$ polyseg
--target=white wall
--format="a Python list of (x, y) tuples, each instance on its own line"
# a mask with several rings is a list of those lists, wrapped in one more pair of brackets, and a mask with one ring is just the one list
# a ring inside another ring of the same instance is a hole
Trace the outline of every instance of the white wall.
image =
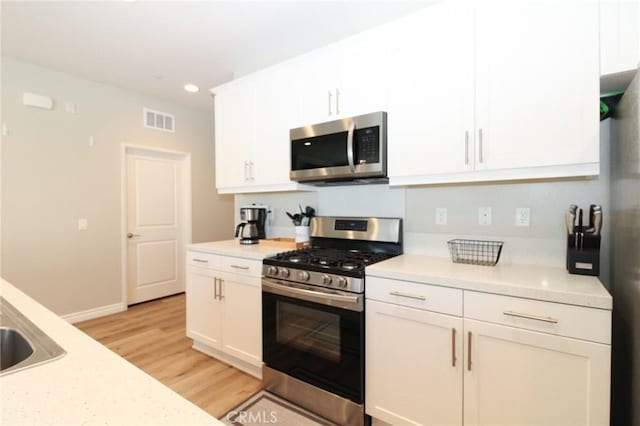
[[(233, 197), (216, 195), (214, 178), (213, 111), (193, 109), (7, 58), (2, 58), (2, 123), (6, 123), (10, 135), (2, 138), (2, 276), (58, 314), (72, 314), (121, 302), (120, 156), (122, 142), (192, 153), (192, 210), (193, 242), (230, 238), (233, 222)], [(175, 115), (175, 134), (144, 128), (142, 124), (143, 106)], [(23, 92), (35, 92), (54, 98), (54, 109), (50, 111), (26, 107), (21, 102)], [(81, 232), (76, 227), (80, 217), (88, 219), (89, 230)], [(75, 115), (64, 111), (68, 101), (76, 105)], [(96, 140), (93, 149), (88, 144), (90, 135)]]
[[(588, 210), (589, 204), (601, 204), (604, 212), (601, 266), (601, 279), (607, 286), (609, 281), (609, 230), (610, 226), (609, 177), (609, 121), (601, 124), (601, 174), (598, 178), (566, 180), (463, 185), (446, 185), (404, 188), (390, 188), (385, 185), (330, 187), (319, 187), (316, 193), (256, 194), (236, 196), (236, 207), (254, 202), (276, 206), (274, 236), (293, 236), (293, 228), (282, 210), (295, 211), (299, 203), (312, 205), (322, 215), (403, 217), (404, 221), (404, 250), (408, 253), (421, 253), (448, 258), (447, 240), (454, 238), (496, 239), (506, 242), (500, 262), (564, 266), (566, 257), (566, 233), (563, 215), (571, 203)], [(515, 211), (516, 207), (529, 207), (531, 211), (531, 227), (515, 227)], [(492, 206), (492, 226), (478, 226), (478, 210), (480, 206)], [(446, 207), (448, 211), (448, 225), (435, 225), (435, 211), (436, 207)]]

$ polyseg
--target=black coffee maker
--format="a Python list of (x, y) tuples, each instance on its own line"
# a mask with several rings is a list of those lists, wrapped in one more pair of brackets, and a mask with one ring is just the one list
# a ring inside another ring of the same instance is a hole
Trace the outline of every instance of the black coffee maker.
[(251, 206), (240, 208), (240, 217), (243, 222), (237, 225), (235, 232), (235, 238), (240, 237), (239, 244), (257, 244), (260, 239), (266, 239), (266, 228), (268, 209), (266, 206)]

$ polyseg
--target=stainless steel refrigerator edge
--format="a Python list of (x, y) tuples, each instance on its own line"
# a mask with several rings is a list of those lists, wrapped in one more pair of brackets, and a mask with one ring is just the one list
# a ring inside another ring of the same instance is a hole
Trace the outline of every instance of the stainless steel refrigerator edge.
[(640, 73), (636, 73), (635, 77), (627, 89), (618, 106), (612, 126), (611, 163), (612, 247), (611, 258), (612, 268), (613, 322), (612, 371), (613, 388), (612, 393), (612, 424), (640, 426)]

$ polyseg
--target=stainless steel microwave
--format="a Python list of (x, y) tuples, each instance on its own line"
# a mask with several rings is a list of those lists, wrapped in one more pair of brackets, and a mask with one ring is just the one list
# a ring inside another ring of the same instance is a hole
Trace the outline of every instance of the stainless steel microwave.
[(387, 182), (387, 112), (376, 112), (368, 114), (297, 128), (290, 130), (291, 160), (290, 179), (299, 182), (322, 184), (359, 183), (378, 183)]

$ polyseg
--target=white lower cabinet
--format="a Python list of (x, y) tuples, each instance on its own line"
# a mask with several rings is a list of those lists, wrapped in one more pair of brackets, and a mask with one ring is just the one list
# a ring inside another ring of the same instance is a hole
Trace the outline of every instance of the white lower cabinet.
[(610, 345), (585, 341), (473, 320), (465, 319), (464, 425), (573, 425), (580, 426), (609, 424)]
[[(187, 269), (186, 285), (187, 313), (187, 336), (194, 340), (194, 348), (230, 364), (257, 377), (261, 377), (262, 353), (261, 320), (261, 261), (209, 254), (197, 256), (203, 262), (197, 266), (190, 265)], [(193, 256), (193, 252), (188, 252), (188, 259)]]
[(462, 318), (371, 300), (366, 300), (366, 412), (373, 417), (394, 425), (453, 425), (462, 423), (462, 376), (463, 372), (462, 353)]
[[(366, 294), (366, 412), (374, 418), (374, 424), (411, 425), (604, 425), (609, 424), (610, 378), (610, 332), (604, 334), (601, 327), (591, 327), (599, 321), (610, 329), (610, 311), (461, 290), (371, 276), (367, 283), (375, 282), (375, 291)], [(457, 304), (464, 299), (463, 318), (442, 312), (457, 313)], [(456, 301), (452, 291), (459, 291), (460, 301)], [(590, 335), (585, 333), (589, 328), (594, 332)]]

